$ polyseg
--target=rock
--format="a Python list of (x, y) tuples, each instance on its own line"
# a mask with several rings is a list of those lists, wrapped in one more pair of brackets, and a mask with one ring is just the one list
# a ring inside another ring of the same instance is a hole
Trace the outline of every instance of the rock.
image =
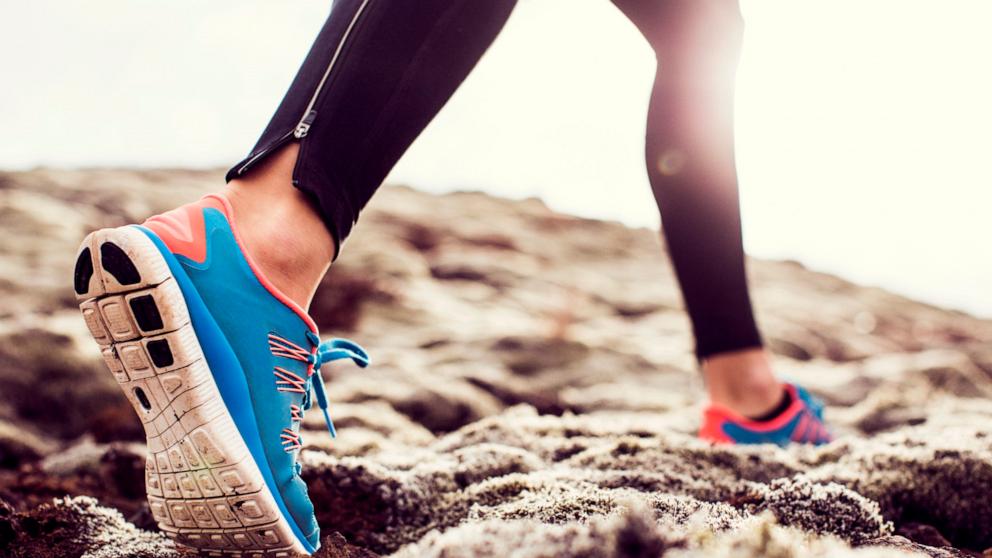
[(369, 550), (349, 544), (345, 538), (339, 533), (334, 532), (329, 535), (322, 538), (321, 547), (315, 555), (315, 558), (378, 558), (379, 555)]
[(102, 409), (119, 401), (119, 388), (95, 355), (83, 356), (70, 336), (42, 329), (30, 328), (0, 335), (0, 389), (6, 409), (0, 409), (0, 417), (12, 422), (26, 421), (56, 438), (67, 439), (85, 433), (91, 417)]
[[(945, 310), (785, 262), (750, 260), (755, 303), (778, 369), (828, 401), (827, 417), (840, 439), (823, 448), (715, 447), (695, 438), (704, 395), (681, 298), (656, 232), (554, 213), (537, 200), (511, 201), (466, 191), (436, 197), (403, 187), (386, 188), (373, 200), (314, 301), (312, 312), (326, 335), (346, 334), (370, 349), (375, 364), (364, 371), (344, 362), (323, 368), (340, 437), (331, 440), (317, 412), (306, 415), (302, 468), (325, 535), (320, 557), (441, 556), (737, 557), (968, 556), (992, 545), (992, 322)], [(222, 182), (218, 171), (41, 170), (0, 174), (0, 302), (0, 500), (0, 556), (177, 556), (174, 546), (156, 532), (143, 498), (143, 430), (87, 337), (68, 283), (76, 244), (91, 228), (122, 225), (195, 198)]]
[(349, 331), (356, 328), (363, 314), (363, 309), (367, 303), (374, 302), (388, 304), (394, 301), (395, 297), (383, 284), (383, 282), (370, 277), (368, 273), (342, 266), (335, 268), (335, 273), (326, 275), (318, 291), (311, 304), (310, 312), (319, 327), (326, 330)]
[(23, 464), (34, 462), (52, 452), (56, 446), (50, 441), (44, 439), (32, 432), (23, 428), (19, 428), (5, 421), (0, 420), (0, 469), (7, 468), (13, 469)]
[(881, 516), (877, 503), (835, 483), (817, 484), (802, 476), (786, 479), (777, 479), (762, 487), (760, 496), (762, 503), (752, 506), (755, 512), (770, 510), (781, 524), (798, 527), (808, 531), (836, 536), (857, 543), (886, 536), (892, 533), (894, 527)]
[(180, 554), (163, 534), (142, 531), (125, 521), (119, 512), (98, 505), (96, 499), (85, 497), (57, 499), (25, 513), (12, 513), (9, 507), (5, 508), (0, 503), (0, 551), (11, 558), (76, 558), (83, 555), (95, 558), (179, 558)]
[(593, 558), (658, 558), (668, 549), (682, 544), (665, 536), (648, 509), (638, 508), (618, 516), (599, 516), (585, 524), (547, 524), (531, 520), (487, 521), (462, 526), (443, 533), (432, 532), (418, 543), (405, 548), (394, 555), (398, 558), (428, 557), (447, 558), (497, 558), (507, 556), (526, 558), (552, 556), (587, 556)]
[(937, 528), (958, 547), (985, 548), (992, 544), (992, 500), (986, 497), (992, 488), (992, 438), (986, 429), (962, 426), (951, 428), (935, 424), (906, 429), (872, 439), (849, 442), (846, 447), (836, 446), (837, 462), (824, 464), (807, 472), (812, 480), (837, 482), (878, 503), (883, 516), (899, 525), (903, 522), (924, 522)]
[(909, 522), (901, 525), (897, 532), (897, 534), (917, 543), (933, 547), (951, 547), (952, 545), (934, 526), (919, 523)]

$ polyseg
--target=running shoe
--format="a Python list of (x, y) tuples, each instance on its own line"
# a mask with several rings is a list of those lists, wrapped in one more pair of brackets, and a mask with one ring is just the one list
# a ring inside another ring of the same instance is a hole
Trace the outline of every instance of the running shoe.
[(319, 546), (319, 530), (304, 481), (300, 477), (301, 422), (314, 397), (334, 435), (319, 367), (332, 360), (349, 359), (364, 368), (369, 362), (368, 355), (357, 345), (341, 338), (321, 343), (314, 321), (266, 280), (241, 244), (231, 207), (225, 197), (214, 195), (148, 220), (143, 224), (91, 232), (80, 247), (75, 266), (74, 288), (84, 320), (112, 373), (142, 421), (147, 438), (146, 485), (150, 510), (161, 529), (178, 543), (208, 554), (291, 556), (312, 554)]
[(729, 409), (716, 405), (710, 405), (704, 412), (703, 425), (699, 433), (700, 438), (716, 443), (743, 444), (753, 444), (772, 443), (783, 447), (791, 443), (804, 443), (818, 445), (830, 442), (833, 438), (825, 425), (822, 416), (823, 406), (822, 402), (797, 385), (786, 383), (784, 387), (792, 403), (775, 418), (765, 421), (756, 421), (740, 415)]

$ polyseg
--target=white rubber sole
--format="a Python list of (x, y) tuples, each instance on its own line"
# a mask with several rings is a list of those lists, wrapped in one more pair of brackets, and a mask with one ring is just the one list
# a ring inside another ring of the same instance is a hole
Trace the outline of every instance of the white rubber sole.
[(133, 226), (99, 230), (87, 236), (78, 250), (74, 287), (86, 325), (100, 347), (105, 362), (142, 422), (147, 436), (146, 487), (150, 510), (161, 529), (177, 543), (210, 556), (299, 556), (308, 554), (284, 518), (222, 399), (194, 332), (184, 297), (163, 256), (147, 236)]

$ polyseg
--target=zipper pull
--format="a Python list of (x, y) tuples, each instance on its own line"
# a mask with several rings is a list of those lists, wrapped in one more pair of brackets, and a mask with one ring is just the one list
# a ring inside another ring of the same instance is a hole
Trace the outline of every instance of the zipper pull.
[(299, 122), (294, 131), (293, 134), (295, 138), (300, 139), (306, 136), (317, 115), (317, 110), (310, 110), (304, 118)]

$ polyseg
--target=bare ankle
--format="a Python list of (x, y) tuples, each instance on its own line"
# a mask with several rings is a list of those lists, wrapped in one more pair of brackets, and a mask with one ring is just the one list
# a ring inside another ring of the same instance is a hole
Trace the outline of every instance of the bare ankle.
[(782, 383), (774, 376), (767, 352), (762, 347), (721, 354), (705, 359), (703, 363), (703, 373), (708, 393), (712, 402), (728, 408), (744, 416), (760, 416), (777, 406), (781, 402), (783, 395)]
[(291, 144), (272, 156), (248, 177), (231, 181), (223, 192), (231, 203), (240, 236), (246, 250), (267, 280), (285, 295), (305, 309), (334, 257), (334, 241), (314, 205), (306, 195), (292, 185), (292, 174), (298, 150), (297, 144)]

